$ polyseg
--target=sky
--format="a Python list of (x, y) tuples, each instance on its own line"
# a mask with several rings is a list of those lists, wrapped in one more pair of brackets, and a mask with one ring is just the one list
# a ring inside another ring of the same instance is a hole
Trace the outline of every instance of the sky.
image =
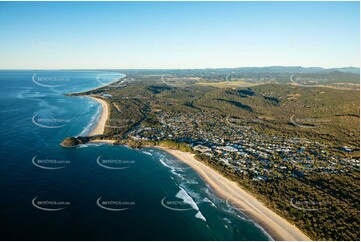
[(151, 68), (162, 69), (211, 68), (263, 66), (318, 66), (327, 68), (352, 66), (360, 67), (360, 2), (86, 2), (0, 2), (0, 69), (146, 69)]

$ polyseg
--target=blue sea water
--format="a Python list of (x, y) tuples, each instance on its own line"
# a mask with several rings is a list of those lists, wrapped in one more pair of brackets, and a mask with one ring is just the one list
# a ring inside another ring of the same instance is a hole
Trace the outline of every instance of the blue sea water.
[(225, 201), (217, 197), (210, 187), (189, 167), (165, 152), (154, 148), (136, 150), (121, 146), (113, 146), (105, 144), (93, 144), (83, 145), (76, 148), (64, 148), (58, 145), (66, 137), (86, 134), (95, 123), (101, 107), (94, 101), (84, 97), (69, 97), (62, 94), (83, 91), (110, 83), (124, 75), (117, 73), (90, 71), (0, 71), (0, 135), (1, 139), (0, 156), (0, 239), (5, 240), (267, 240), (271, 239), (264, 231), (241, 212)]

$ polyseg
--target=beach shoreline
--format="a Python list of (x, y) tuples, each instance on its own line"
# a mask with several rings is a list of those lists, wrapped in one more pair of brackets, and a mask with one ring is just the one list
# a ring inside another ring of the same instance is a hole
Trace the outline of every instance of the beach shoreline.
[(306, 241), (311, 240), (296, 227), (280, 216), (268, 208), (248, 192), (243, 189), (235, 182), (229, 180), (208, 166), (195, 159), (193, 154), (177, 150), (168, 149), (164, 147), (156, 146), (156, 148), (160, 148), (178, 159), (188, 165), (196, 171), (206, 183), (210, 185), (217, 195), (235, 205), (240, 210), (250, 217), (253, 221), (260, 225), (274, 240), (285, 241)]
[(99, 140), (96, 139), (94, 140), (89, 141), (89, 143), (101, 143), (112, 144), (112, 145), (117, 141), (113, 140), (103, 140), (99, 139)]
[[(113, 85), (114, 84), (118, 82), (119, 82), (120, 85), (121, 83), (125, 81), (123, 79), (127, 78), (126, 77), (126, 75), (122, 73), (118, 73), (121, 75), (124, 75), (115, 81), (105, 84), (101, 85), (103, 86), (93, 87), (95, 88), (88, 89), (84, 91), (74, 92), (70, 94), (73, 95), (82, 95), (85, 93), (97, 90), (101, 88), (102, 88)], [(102, 83), (99, 80), (97, 81), (100, 83)], [(88, 95), (83, 95), (85, 96), (86, 96)]]
[(99, 103), (101, 106), (101, 111), (99, 116), (98, 121), (96, 125), (87, 135), (88, 136), (93, 136), (105, 134), (104, 133), (105, 126), (110, 114), (109, 112), (109, 108), (108, 103), (104, 100), (100, 98), (88, 95), (86, 95), (84, 96), (92, 99)]
[[(205, 182), (210, 185), (217, 195), (222, 198), (228, 203), (234, 204), (239, 210), (243, 212), (264, 229), (272, 239), (282, 241), (306, 241), (311, 240), (294, 225), (293, 225), (260, 202), (252, 195), (243, 189), (235, 182), (231, 181), (210, 167), (195, 159), (194, 154), (177, 150), (174, 150), (160, 146), (154, 146), (165, 151), (186, 164), (196, 171)], [(102, 108), (98, 123), (88, 135), (89, 136), (101, 135), (104, 134), (105, 125), (109, 116), (109, 109), (108, 104), (105, 100), (92, 96), (85, 96), (91, 98), (101, 104)], [(96, 139), (89, 142), (91, 143), (104, 143), (113, 145), (115, 141), (110, 139), (104, 140)]]
[[(98, 97), (96, 97), (89, 95), (82, 95), (84, 96), (92, 99), (98, 102), (101, 106), (101, 113), (99, 117), (98, 121), (96, 125), (87, 135), (88, 136), (93, 136), (105, 134), (104, 133), (105, 126), (110, 114), (109, 107), (108, 103), (104, 100)], [(125, 76), (123, 76), (117, 80), (106, 85), (100, 87), (96, 87), (85, 91), (86, 92), (89, 92), (101, 88), (112, 85), (118, 82), (122, 83), (124, 78), (127, 76), (124, 74), (121, 74)], [(79, 94), (84, 93), (84, 91), (77, 93), (72, 93), (75, 94)]]

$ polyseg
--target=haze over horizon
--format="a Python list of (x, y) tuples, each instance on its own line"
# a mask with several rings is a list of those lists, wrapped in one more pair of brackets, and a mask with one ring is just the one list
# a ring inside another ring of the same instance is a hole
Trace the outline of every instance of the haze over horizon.
[(0, 69), (187, 69), (292, 66), (334, 68), (360, 66), (360, 23), (359, 2), (172, 2), (19, 2), (0, 2)]
[(163, 70), (200, 70), (205, 69), (203, 70), (210, 69), (231, 69), (252, 68), (272, 68), (276, 67), (289, 68), (303, 68), (307, 69), (318, 68), (323, 68), (324, 70), (341, 69), (351, 68), (360, 69), (360, 67), (356, 66), (349, 66), (331, 67), (309, 66), (310, 67), (300, 66), (284, 66), (276, 65), (274, 66), (249, 66), (227, 67), (215, 67), (193, 68), (41, 68), (37, 69), (33, 68), (10, 68), (4, 69), (6, 68), (0, 68), (0, 70), (20, 70), (18, 71), (25, 70), (23, 71), (30, 70), (45, 70), (43, 71), (50, 70), (70, 70), (68, 71), (77, 70), (111, 70)]

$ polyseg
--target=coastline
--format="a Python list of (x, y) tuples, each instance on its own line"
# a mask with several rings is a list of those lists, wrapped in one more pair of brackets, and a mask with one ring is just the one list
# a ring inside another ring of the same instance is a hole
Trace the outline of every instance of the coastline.
[(177, 150), (174, 150), (158, 146), (155, 147), (161, 149), (172, 155), (192, 168), (201, 176), (204, 181), (212, 187), (216, 193), (218, 195), (227, 201), (229, 201), (247, 215), (264, 229), (274, 240), (289, 241), (304, 241), (311, 240), (296, 227), (280, 216), (272, 211), (260, 202), (253, 196), (243, 189), (235, 182), (229, 180), (208, 166), (195, 159), (193, 154)]
[(105, 100), (92, 96), (86, 95), (84, 96), (92, 99), (98, 102), (101, 106), (101, 112), (98, 121), (96, 125), (87, 135), (87, 136), (91, 136), (100, 135), (104, 134), (105, 125), (107, 121), (110, 114), (109, 112), (109, 108), (108, 104)]
[[(118, 82), (120, 82), (120, 84), (125, 81), (123, 79), (127, 78), (126, 77), (126, 75), (122, 73), (118, 73), (125, 76), (123, 76), (121, 77), (115, 81), (105, 84), (104, 84), (101, 86), (96, 87), (89, 89), (88, 89), (84, 91), (74, 92), (70, 94), (72, 95), (82, 95), (84, 93), (94, 91), (99, 89), (102, 88), (112, 85)], [(98, 82), (101, 83), (99, 80), (98, 78)], [(99, 79), (99, 76), (98, 77)]]
[(99, 140), (96, 139), (94, 140), (89, 141), (89, 143), (101, 143), (112, 144), (112, 145), (117, 141), (111, 140), (103, 140), (99, 139)]
[[(87, 136), (91, 136), (100, 135), (104, 134), (104, 131), (106, 123), (110, 115), (108, 103), (104, 100), (103, 99), (88, 95), (84, 95), (84, 96), (92, 99), (98, 102), (101, 106), (101, 113), (99, 117), (98, 121), (96, 125), (87, 135)], [(85, 91), (86, 92), (88, 92), (111, 85), (118, 82), (122, 83), (124, 78), (127, 76), (123, 74), (124, 76), (113, 82), (112, 82), (100, 87), (96, 87)], [(83, 92), (75, 93), (77, 94), (84, 93), (84, 90)], [(95, 140), (92, 142), (100, 142)], [(108, 141), (104, 143), (109, 143), (109, 141)], [(115, 141), (111, 141), (112, 144)]]
[[(172, 155), (182, 162), (188, 165), (197, 172), (206, 183), (210, 185), (217, 195), (234, 205), (258, 224), (271, 236), (273, 240), (286, 241), (307, 241), (311, 240), (296, 227), (261, 203), (252, 195), (243, 189), (235, 182), (229, 180), (208, 166), (195, 159), (193, 154), (177, 150), (174, 150), (160, 146), (155, 146), (155, 147), (163, 150)], [(86, 97), (92, 98), (101, 104), (102, 108), (98, 123), (90, 132), (88, 136), (100, 135), (104, 133), (105, 124), (109, 116), (109, 109), (108, 104), (105, 100), (95, 97), (86, 95)], [(89, 142), (92, 143), (104, 143), (113, 145), (115, 141), (110, 139), (104, 140), (96, 139)]]

